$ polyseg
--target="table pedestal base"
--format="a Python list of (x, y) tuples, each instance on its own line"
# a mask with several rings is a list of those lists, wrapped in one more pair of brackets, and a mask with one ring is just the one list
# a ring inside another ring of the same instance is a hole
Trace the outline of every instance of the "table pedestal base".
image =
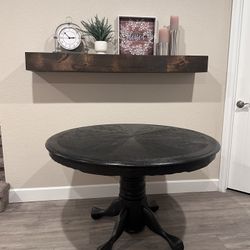
[(125, 231), (129, 233), (137, 233), (143, 230), (145, 226), (155, 233), (161, 236), (167, 241), (170, 246), (172, 250), (183, 250), (184, 248), (183, 242), (178, 238), (165, 232), (160, 225), (155, 217), (153, 212), (158, 210), (159, 206), (154, 202), (152, 204), (148, 204), (145, 192), (145, 182), (144, 177), (123, 177), (122, 175), (120, 182), (120, 191), (119, 198), (114, 200), (111, 204), (107, 209), (101, 209), (94, 207), (92, 211), (91, 215), (93, 219), (99, 219), (104, 216), (115, 216), (119, 215), (118, 221), (117, 221), (112, 233), (111, 238), (104, 244), (97, 249), (100, 250), (112, 250), (112, 247), (115, 242), (121, 235)]

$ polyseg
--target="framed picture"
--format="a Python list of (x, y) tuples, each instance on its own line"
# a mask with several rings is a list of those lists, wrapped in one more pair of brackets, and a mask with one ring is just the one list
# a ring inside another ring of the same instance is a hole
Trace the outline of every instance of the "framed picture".
[(143, 55), (154, 55), (155, 49), (155, 45), (156, 23), (156, 17), (147, 17), (125, 16), (118, 16), (118, 54)]

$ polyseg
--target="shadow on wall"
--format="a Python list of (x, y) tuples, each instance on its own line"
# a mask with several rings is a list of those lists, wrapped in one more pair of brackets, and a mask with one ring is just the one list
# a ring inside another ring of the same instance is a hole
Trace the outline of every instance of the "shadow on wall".
[[(33, 99), (34, 103), (66, 103), (75, 102), (79, 103), (104, 102), (133, 102), (137, 103), (144, 102), (191, 102), (195, 101), (200, 102), (221, 102), (221, 85), (209, 73), (195, 74), (186, 73), (178, 74), (142, 74), (138, 73), (130, 74), (126, 74), (122, 73), (118, 74), (106, 73), (108, 74), (101, 73), (97, 74), (91, 73), (72, 73), (63, 72), (59, 73), (33, 73)], [(198, 80), (198, 86), (200, 90), (198, 94), (201, 98), (193, 98), (194, 86), (195, 79)]]
[(92, 73), (41, 73), (37, 74), (33, 73), (33, 99), (35, 103), (86, 102), (169, 102), (191, 102), (195, 75), (193, 74), (173, 74), (169, 75), (163, 74), (115, 74), (109, 73), (105, 74), (101, 73), (96, 74)]
[[(54, 72), (35, 73), (23, 70), (26, 66), (22, 65), (3, 79), (0, 83), (2, 87), (9, 91), (2, 98), (1, 102), (9, 103), (12, 102), (27, 102), (27, 96), (21, 92), (24, 82), (28, 83), (30, 75), (32, 73), (32, 94), (34, 103), (87, 103), (118, 102), (151, 103), (200, 102), (222, 102), (222, 85), (209, 73), (195, 73), (197, 74), (185, 73), (158, 74), (149, 73), (145, 74), (139, 73), (130, 74), (122, 73), (117, 74), (113, 73), (72, 73), (62, 72), (58, 73)], [(22, 81), (18, 81), (15, 79), (22, 79)]]

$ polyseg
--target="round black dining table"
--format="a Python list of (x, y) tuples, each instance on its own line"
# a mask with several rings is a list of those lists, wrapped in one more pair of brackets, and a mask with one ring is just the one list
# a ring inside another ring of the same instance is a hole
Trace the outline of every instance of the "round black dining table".
[(107, 242), (98, 248), (98, 250), (111, 250), (115, 242), (120, 236), (125, 231), (129, 233), (137, 233), (143, 230), (145, 226), (164, 238), (173, 250), (182, 250), (184, 247), (182, 240), (166, 232), (159, 224), (154, 214), (159, 208), (156, 202), (148, 202), (145, 191), (145, 176), (150, 175), (161, 175), (195, 171), (204, 167), (214, 160), (216, 154), (220, 149), (219, 143), (211, 137), (202, 133), (191, 130), (175, 127), (147, 124), (105, 124), (76, 128), (64, 131), (54, 135), (47, 140), (46, 147), (52, 159), (65, 166), (87, 173), (99, 175), (114, 176), (120, 176), (120, 190), (119, 197), (113, 201), (109, 207), (105, 209), (98, 208), (96, 207), (92, 208), (91, 215), (93, 219), (99, 219), (104, 216), (119, 216), (111, 236)]

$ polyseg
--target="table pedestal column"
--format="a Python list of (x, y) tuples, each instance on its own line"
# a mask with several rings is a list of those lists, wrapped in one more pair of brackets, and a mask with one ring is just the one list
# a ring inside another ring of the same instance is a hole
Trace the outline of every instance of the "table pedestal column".
[(145, 190), (145, 182), (144, 177), (138, 177), (134, 178), (126, 177), (121, 177), (120, 182), (120, 192), (119, 196), (121, 200), (122, 204), (122, 206), (127, 212), (126, 220), (125, 231), (129, 233), (137, 233), (143, 230), (145, 226), (145, 223), (143, 211), (142, 212), (143, 207), (148, 207), (146, 195)]
[(183, 250), (184, 248), (182, 241), (178, 238), (165, 232), (161, 227), (154, 215), (153, 210), (157, 210), (158, 206), (154, 204), (153, 208), (148, 204), (145, 192), (145, 181), (144, 176), (138, 177), (128, 177), (122, 176), (120, 180), (120, 191), (119, 198), (113, 201), (111, 205), (106, 209), (93, 208), (91, 215), (93, 219), (98, 219), (104, 216), (114, 216), (119, 214), (119, 217), (112, 234), (110, 239), (103, 245), (98, 248), (98, 250), (112, 250), (112, 247), (116, 240), (119, 238), (123, 231), (130, 233), (137, 233), (143, 230), (146, 225), (149, 229), (166, 239), (170, 246), (172, 250)]

